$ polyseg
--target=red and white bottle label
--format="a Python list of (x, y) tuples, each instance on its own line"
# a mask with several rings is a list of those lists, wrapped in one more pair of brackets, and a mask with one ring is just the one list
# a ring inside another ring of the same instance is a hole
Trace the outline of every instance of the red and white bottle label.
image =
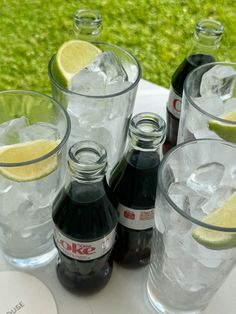
[(151, 228), (154, 226), (154, 208), (142, 210), (132, 209), (125, 206), (121, 204), (119, 204), (118, 208), (119, 218), (118, 220), (120, 224), (128, 228), (136, 230), (143, 230)]
[(172, 86), (171, 85), (170, 90), (169, 97), (167, 103), (167, 108), (171, 114), (172, 113), (176, 118), (180, 118), (181, 106), (182, 102), (182, 98), (176, 94)]
[(87, 261), (95, 259), (100, 257), (106, 254), (113, 246), (115, 242), (116, 232), (116, 228), (113, 229), (109, 234), (98, 240), (90, 242), (83, 242), (77, 241), (67, 237), (60, 232), (55, 226), (54, 228), (54, 239), (57, 246), (59, 250), (67, 256), (74, 259), (83, 261)]

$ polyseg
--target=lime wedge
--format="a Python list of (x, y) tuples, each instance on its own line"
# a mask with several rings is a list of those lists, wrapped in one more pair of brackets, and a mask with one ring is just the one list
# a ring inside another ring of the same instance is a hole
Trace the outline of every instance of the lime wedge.
[[(209, 120), (208, 122), (208, 126), (211, 131), (215, 132), (218, 136), (227, 141), (234, 143), (236, 143), (236, 123), (234, 126), (232, 123), (232, 125), (222, 122), (215, 120)], [(231, 121), (236, 122), (236, 111), (232, 112), (230, 112), (220, 116), (220, 118)]]
[[(204, 246), (211, 249), (218, 250), (231, 248), (236, 247), (236, 233), (222, 232), (220, 231), (210, 230), (199, 226), (193, 230), (192, 235), (195, 240)], [(236, 192), (234, 192), (226, 202), (222, 206), (215, 210), (202, 220), (206, 223), (215, 226), (230, 228), (236, 228)]]
[[(45, 155), (54, 149), (58, 145), (58, 141), (43, 139), (33, 141), (0, 147), (0, 163), (14, 163), (27, 161), (35, 159)], [(57, 168), (57, 155), (55, 154), (48, 158), (38, 162), (24, 166), (14, 167), (0, 167), (0, 174), (9, 179), (15, 181), (22, 182), (36, 180), (48, 175), (52, 172)]]
[(70, 40), (72, 41), (65, 42), (59, 49), (56, 55), (56, 57), (53, 63), (53, 73), (55, 78), (62, 87), (69, 88), (70, 86), (70, 82), (73, 76), (93, 61), (97, 55), (101, 53), (101, 50), (94, 45), (90, 43), (85, 41), (75, 40)]

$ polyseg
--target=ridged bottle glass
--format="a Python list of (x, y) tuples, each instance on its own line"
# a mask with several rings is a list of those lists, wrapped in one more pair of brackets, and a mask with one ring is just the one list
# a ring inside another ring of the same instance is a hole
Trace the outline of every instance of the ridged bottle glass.
[(115, 243), (117, 219), (116, 204), (112, 196), (111, 191), (106, 181), (107, 157), (105, 149), (100, 145), (91, 141), (83, 141), (74, 144), (69, 150), (68, 171), (68, 176), (67, 183), (58, 196), (53, 207), (53, 219), (55, 227), (54, 232), (54, 241), (59, 253), (59, 258), (57, 266), (57, 274), (60, 281), (66, 288), (82, 293), (89, 293), (97, 291), (104, 287), (109, 280), (112, 272), (113, 265), (111, 255), (112, 249)]
[(111, 188), (118, 203), (118, 208), (119, 222), (117, 228), (117, 239), (113, 253), (115, 260), (125, 266), (131, 268), (143, 266), (148, 264), (150, 256), (150, 250), (154, 218), (154, 212), (157, 184), (158, 167), (162, 157), (162, 145), (165, 138), (166, 125), (163, 119), (159, 116), (152, 113), (146, 112), (138, 114), (132, 118), (129, 129), (129, 141), (123, 158), (112, 171), (110, 180), (109, 180)]

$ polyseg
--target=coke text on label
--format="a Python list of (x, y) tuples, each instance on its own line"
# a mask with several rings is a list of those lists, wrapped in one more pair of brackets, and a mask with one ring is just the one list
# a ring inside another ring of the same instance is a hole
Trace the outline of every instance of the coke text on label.
[(180, 118), (181, 106), (182, 102), (182, 98), (176, 94), (172, 86), (170, 89), (170, 91), (169, 98), (167, 103), (167, 107), (170, 112), (177, 118)]
[(98, 240), (89, 242), (82, 242), (73, 240), (65, 236), (55, 227), (54, 232), (54, 239), (57, 246), (59, 250), (67, 256), (77, 260), (83, 260), (81, 261), (92, 260), (98, 258), (106, 254), (112, 247), (114, 245), (116, 233), (116, 227), (109, 234)]

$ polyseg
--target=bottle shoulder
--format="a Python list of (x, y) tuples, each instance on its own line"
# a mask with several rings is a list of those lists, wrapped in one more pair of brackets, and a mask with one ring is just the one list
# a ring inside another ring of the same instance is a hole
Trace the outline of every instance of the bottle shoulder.
[(158, 167), (160, 160), (158, 154), (156, 153), (150, 156), (150, 152), (145, 154), (132, 154), (124, 157), (118, 165), (112, 174), (110, 182), (111, 188), (116, 198), (118, 203), (131, 208), (140, 209), (150, 208), (154, 207), (156, 190), (157, 184), (157, 177)]
[(180, 65), (177, 68), (172, 76), (171, 83), (175, 91), (178, 95), (182, 97), (183, 88), (184, 82), (187, 76), (191, 71), (200, 66), (204, 64), (214, 62), (215, 60), (214, 56), (205, 54), (198, 53), (200, 54), (194, 54), (190, 55), (184, 59)]
[(106, 191), (106, 187), (102, 187), (98, 194), (94, 195), (93, 191), (86, 189), (81, 189), (81, 186), (74, 182), (72, 182), (68, 188), (61, 191), (53, 205), (53, 220), (58, 229), (70, 237), (81, 240), (85, 240), (98, 239), (111, 231), (115, 226), (117, 222), (117, 215), (115, 205)]

